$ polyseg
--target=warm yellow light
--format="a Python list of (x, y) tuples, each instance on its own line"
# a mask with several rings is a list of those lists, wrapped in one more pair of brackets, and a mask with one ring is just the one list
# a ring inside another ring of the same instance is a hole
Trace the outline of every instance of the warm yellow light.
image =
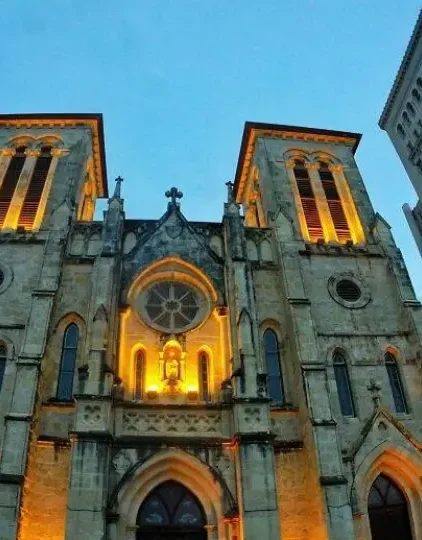
[(147, 392), (158, 392), (158, 386), (154, 384), (153, 385), (149, 385), (147, 389)]
[(187, 392), (198, 392), (198, 387), (194, 385), (188, 385), (187, 388)]

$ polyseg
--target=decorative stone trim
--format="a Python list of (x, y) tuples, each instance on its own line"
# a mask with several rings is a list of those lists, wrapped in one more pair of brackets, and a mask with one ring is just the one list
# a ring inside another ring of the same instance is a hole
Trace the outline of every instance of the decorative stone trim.
[[(371, 295), (368, 287), (359, 279), (349, 272), (342, 273), (339, 273), (329, 278), (328, 283), (328, 290), (330, 295), (336, 302), (344, 307), (352, 309), (359, 309), (365, 307), (371, 299)], [(337, 292), (337, 284), (343, 280), (348, 280), (354, 283), (360, 289), (361, 295), (356, 301), (348, 301), (339, 296)]]

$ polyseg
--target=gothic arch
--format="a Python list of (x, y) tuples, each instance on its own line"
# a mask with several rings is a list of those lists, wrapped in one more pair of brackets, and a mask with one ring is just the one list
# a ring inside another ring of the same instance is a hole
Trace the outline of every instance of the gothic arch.
[[(214, 538), (221, 538), (222, 533), (224, 516), (233, 512), (236, 508), (233, 497), (224, 481), (216, 471), (182, 450), (172, 449), (160, 451), (144, 461), (139, 462), (127, 471), (116, 487), (110, 499), (109, 508), (110, 513), (120, 515), (117, 527), (120, 535), (130, 540), (135, 540), (136, 521), (139, 507), (151, 491), (164, 482), (170, 480), (178, 482), (184, 486), (196, 496), (203, 507), (206, 517), (207, 525), (213, 527), (216, 533)], [(133, 537), (129, 532), (133, 530)]]
[(420, 481), (422, 474), (422, 454), (417, 449), (410, 446), (406, 447), (397, 442), (393, 444), (388, 441), (384, 441), (369, 452), (357, 468), (351, 491), (351, 499), (354, 505), (354, 514), (361, 518), (355, 525), (361, 527), (360, 534), (365, 538), (371, 538), (368, 508), (368, 496), (373, 483), (380, 474), (385, 474), (400, 488), (407, 501), (410, 521), (414, 540), (422, 540), (422, 524), (419, 517), (422, 512), (422, 485)]
[(283, 157), (285, 161), (292, 160), (300, 160), (305, 162), (305, 164), (311, 162), (310, 157), (309, 159), (309, 154), (302, 149), (297, 149), (293, 148), (288, 150), (284, 153)]

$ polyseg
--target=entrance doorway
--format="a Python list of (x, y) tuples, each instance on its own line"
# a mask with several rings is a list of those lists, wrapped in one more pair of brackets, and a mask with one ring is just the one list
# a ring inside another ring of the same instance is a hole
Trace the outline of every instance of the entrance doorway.
[(154, 489), (140, 506), (137, 517), (138, 530), (137, 535), (137, 540), (206, 540), (206, 531), (204, 527), (206, 523), (204, 510), (196, 497), (181, 484), (173, 481), (167, 481)]
[(403, 493), (393, 481), (387, 476), (380, 474), (375, 481), (370, 490), (368, 501), (368, 508), (371, 528), (372, 540), (412, 540), (412, 536), (409, 518), (407, 501)]

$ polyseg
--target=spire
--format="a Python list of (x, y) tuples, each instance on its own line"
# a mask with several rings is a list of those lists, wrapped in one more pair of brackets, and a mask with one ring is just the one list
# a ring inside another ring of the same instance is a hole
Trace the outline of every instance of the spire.
[(181, 199), (183, 197), (183, 193), (176, 188), (177, 187), (173, 187), (171, 188), (164, 193), (167, 198), (171, 198), (171, 202), (170, 200), (168, 204), (168, 209), (176, 209), (180, 208), (180, 203), (177, 202), (177, 199)]

